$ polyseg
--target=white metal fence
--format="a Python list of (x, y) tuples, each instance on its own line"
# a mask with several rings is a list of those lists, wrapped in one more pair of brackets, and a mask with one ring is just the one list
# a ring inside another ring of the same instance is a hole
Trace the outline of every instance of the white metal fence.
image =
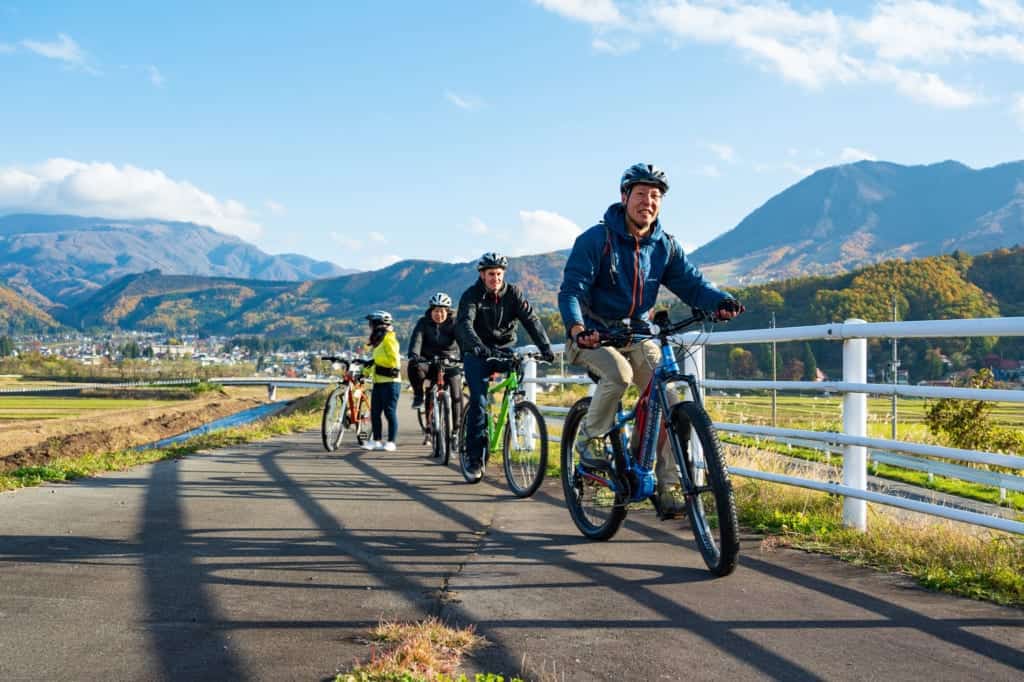
[[(1024, 317), (979, 319), (878, 323), (855, 320), (826, 325), (707, 333), (691, 332), (676, 339), (690, 348), (684, 362), (684, 371), (703, 377), (705, 347), (715, 345), (824, 340), (843, 342), (843, 382), (701, 380), (702, 389), (808, 391), (843, 394), (843, 431), (839, 433), (716, 422), (719, 431), (747, 434), (791, 443), (796, 442), (843, 454), (842, 482), (827, 482), (733, 466), (730, 471), (737, 475), (818, 490), (844, 496), (844, 524), (862, 530), (866, 528), (866, 501), (874, 502), (1024, 535), (1024, 522), (867, 490), (869, 447), (874, 461), (985, 483), (1002, 489), (1022, 490), (1024, 477), (971, 469), (952, 462), (967, 462), (1024, 470), (1024, 458), (1018, 453), (994, 453), (867, 437), (867, 394), (1024, 403), (1024, 391), (913, 386), (867, 383), (867, 338), (946, 338), (1024, 336)], [(537, 377), (535, 362), (526, 366), (528, 397), (535, 401), (537, 384), (572, 383), (591, 384), (589, 377)], [(545, 413), (564, 415), (568, 408), (544, 408)]]

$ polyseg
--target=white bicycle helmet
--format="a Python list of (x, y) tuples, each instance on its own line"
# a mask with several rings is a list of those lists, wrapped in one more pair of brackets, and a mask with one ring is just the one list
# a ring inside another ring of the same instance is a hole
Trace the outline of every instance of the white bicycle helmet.
[(429, 305), (430, 308), (439, 307), (448, 308), (452, 308), (452, 300), (449, 295), (443, 292), (437, 292), (430, 298)]
[(389, 312), (381, 310), (377, 310), (366, 316), (367, 320), (375, 324), (388, 325), (392, 324), (393, 320), (392, 316)]

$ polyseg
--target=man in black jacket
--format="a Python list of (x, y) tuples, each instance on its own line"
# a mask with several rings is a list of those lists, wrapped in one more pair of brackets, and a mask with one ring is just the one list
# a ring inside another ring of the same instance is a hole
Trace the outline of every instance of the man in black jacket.
[(503, 281), (509, 260), (505, 256), (491, 252), (483, 255), (477, 264), (480, 279), (462, 294), (459, 304), (456, 325), (456, 337), (463, 354), (464, 371), (470, 392), (470, 401), (466, 417), (467, 435), (466, 443), (468, 464), (467, 475), (473, 483), (482, 479), (483, 454), (486, 443), (486, 415), (488, 376), (501, 368), (489, 359), (515, 345), (517, 325), (521, 322), (546, 361), (551, 362), (554, 358), (549, 340), (535, 312), (520, 288)]

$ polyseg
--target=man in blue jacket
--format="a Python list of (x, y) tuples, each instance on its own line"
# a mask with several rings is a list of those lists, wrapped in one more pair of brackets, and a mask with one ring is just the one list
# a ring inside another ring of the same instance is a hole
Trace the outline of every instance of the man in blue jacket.
[[(600, 347), (600, 334), (627, 324), (634, 329), (645, 329), (661, 284), (690, 306), (713, 312), (721, 319), (731, 319), (745, 310), (738, 301), (707, 282), (699, 270), (687, 260), (679, 244), (663, 230), (658, 219), (662, 199), (670, 187), (664, 172), (651, 164), (635, 164), (625, 171), (620, 182), (621, 202), (609, 206), (602, 222), (586, 230), (576, 240), (566, 264), (558, 298), (560, 310), (567, 333), (567, 358), (571, 363), (581, 365), (600, 378), (589, 409), (574, 446), (584, 465), (596, 468), (608, 468), (601, 437), (613, 427), (616, 406), (631, 381), (643, 391), (660, 359), (660, 347), (651, 339), (620, 348)], [(677, 516), (686, 512), (678, 492), (678, 472), (668, 448), (660, 448), (656, 468), (662, 519)]]

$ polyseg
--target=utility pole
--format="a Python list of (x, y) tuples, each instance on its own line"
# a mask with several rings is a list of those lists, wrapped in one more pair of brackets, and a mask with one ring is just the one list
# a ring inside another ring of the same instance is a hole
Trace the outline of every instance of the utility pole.
[[(773, 384), (771, 395), (771, 423), (774, 428), (777, 424), (777, 391)], [(776, 343), (774, 339), (771, 342), (772, 383), (777, 382), (776, 347)], [(770, 328), (775, 329), (776, 324), (774, 311), (771, 314)]]
[[(891, 436), (892, 440), (897, 440), (898, 412), (898, 398), (896, 392), (898, 385), (898, 373), (899, 369), (898, 348), (898, 339), (894, 336), (892, 340), (892, 358), (891, 362), (892, 380), (894, 387), (894, 391), (892, 396), (891, 413)], [(893, 323), (898, 321), (898, 315), (896, 297), (893, 295), (892, 304)]]

